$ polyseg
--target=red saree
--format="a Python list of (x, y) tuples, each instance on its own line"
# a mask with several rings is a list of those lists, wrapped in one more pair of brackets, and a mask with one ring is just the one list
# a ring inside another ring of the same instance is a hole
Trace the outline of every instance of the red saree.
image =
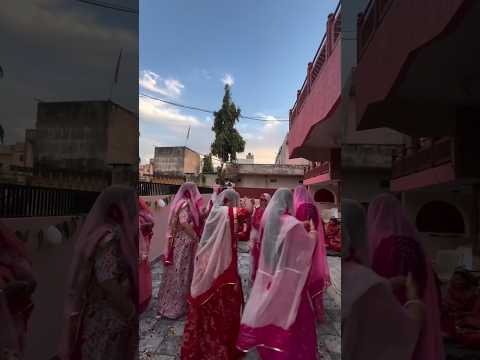
[(195, 297), (189, 297), (189, 310), (184, 331), (181, 355), (181, 360), (226, 360), (239, 359), (242, 355), (235, 346), (239, 332), (241, 312), (243, 301), (242, 289), (237, 267), (237, 252), (236, 237), (234, 233), (234, 219), (233, 208), (228, 208), (228, 214), (231, 240), (231, 262), (225, 271), (219, 276), (215, 280), (207, 291)]

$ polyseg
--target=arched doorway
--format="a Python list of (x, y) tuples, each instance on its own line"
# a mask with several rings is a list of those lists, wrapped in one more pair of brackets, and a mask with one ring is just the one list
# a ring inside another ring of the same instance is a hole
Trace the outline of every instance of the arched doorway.
[(416, 225), (419, 232), (439, 233), (460, 234), (466, 234), (465, 223), (462, 214), (455, 206), (443, 201), (431, 201), (422, 206), (416, 218)]
[(335, 202), (335, 198), (334, 194), (330, 190), (324, 189), (320, 189), (316, 191), (314, 195), (314, 199), (316, 202), (329, 203), (333, 203)]

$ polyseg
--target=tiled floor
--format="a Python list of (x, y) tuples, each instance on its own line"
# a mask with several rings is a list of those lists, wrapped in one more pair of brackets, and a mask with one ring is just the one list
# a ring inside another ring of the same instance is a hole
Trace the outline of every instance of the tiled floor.
[[(160, 278), (162, 270), (162, 264), (158, 262), (153, 265), (153, 285), (154, 297), (149, 309), (142, 315), (140, 323), (140, 360), (172, 360), (179, 359), (179, 354), (182, 338), (185, 319), (175, 321), (164, 319), (156, 320), (155, 315), (156, 297), (160, 284)], [(328, 291), (325, 299), (326, 317), (327, 322), (317, 327), (317, 332), (319, 359), (332, 360), (337, 360), (341, 359), (340, 352), (341, 343), (340, 336), (340, 308), (339, 303), (340, 295), (338, 291), (340, 282), (340, 259), (329, 257), (329, 261), (333, 283), (332, 287)], [(249, 254), (241, 249), (239, 255), (239, 269), (245, 291), (243, 291), (247, 297), (249, 290)], [(244, 359), (250, 360), (259, 359), (255, 353), (249, 353)]]

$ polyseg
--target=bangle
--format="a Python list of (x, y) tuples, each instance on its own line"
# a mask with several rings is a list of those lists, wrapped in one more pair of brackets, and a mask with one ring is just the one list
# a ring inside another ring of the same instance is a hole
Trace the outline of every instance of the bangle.
[(405, 309), (406, 308), (410, 305), (415, 303), (423, 306), (424, 305), (422, 301), (418, 299), (414, 299), (407, 301), (404, 305)]

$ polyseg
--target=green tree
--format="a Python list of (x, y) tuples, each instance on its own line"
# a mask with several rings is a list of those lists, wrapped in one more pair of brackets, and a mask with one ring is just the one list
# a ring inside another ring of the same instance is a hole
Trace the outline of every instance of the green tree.
[(210, 174), (215, 172), (214, 171), (212, 160), (212, 155), (210, 154), (205, 156), (204, 155), (203, 164), (202, 173), (206, 174)]
[(223, 175), (223, 167), (226, 162), (232, 162), (236, 160), (236, 154), (244, 151), (245, 147), (245, 141), (235, 127), (235, 123), (239, 121), (240, 113), (240, 109), (236, 107), (231, 98), (230, 89), (230, 85), (225, 85), (225, 91), (222, 106), (220, 110), (214, 113), (214, 124), (212, 128), (215, 134), (215, 139), (211, 146), (211, 154), (217, 156), (221, 162), (220, 170), (218, 172), (221, 178)]

